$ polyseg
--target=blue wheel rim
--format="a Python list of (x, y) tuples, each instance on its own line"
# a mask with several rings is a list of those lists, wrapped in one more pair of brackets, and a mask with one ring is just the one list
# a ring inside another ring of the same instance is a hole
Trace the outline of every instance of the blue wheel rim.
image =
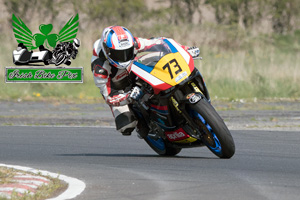
[(211, 127), (200, 114), (195, 111), (192, 111), (191, 115), (201, 120), (201, 122), (205, 125), (212, 136), (214, 143), (214, 145), (210, 145), (207, 143), (206, 143), (208, 148), (216, 154), (221, 155), (222, 153), (222, 148), (219, 140)]

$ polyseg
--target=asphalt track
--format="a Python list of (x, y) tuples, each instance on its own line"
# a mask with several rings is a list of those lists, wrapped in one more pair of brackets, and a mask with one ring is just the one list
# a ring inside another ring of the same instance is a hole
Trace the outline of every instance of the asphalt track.
[(300, 199), (300, 133), (295, 131), (276, 131), (236, 130), (232, 132), (236, 145), (236, 154), (229, 160), (219, 159), (206, 148), (184, 149), (177, 157), (161, 157), (155, 154), (145, 143), (134, 135), (130, 137), (123, 137), (112, 128), (74, 127), (46, 127), (18, 126), (0, 126), (0, 162), (15, 165), (21, 165), (38, 169), (45, 170), (77, 178), (86, 182), (86, 189), (77, 199), (141, 200), (157, 200), (210, 199), (227, 200), (238, 199), (274, 200)]

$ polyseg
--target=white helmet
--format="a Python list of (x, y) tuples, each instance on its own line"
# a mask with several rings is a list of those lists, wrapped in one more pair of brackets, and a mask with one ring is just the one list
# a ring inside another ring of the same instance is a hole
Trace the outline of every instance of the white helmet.
[(75, 49), (79, 49), (78, 48), (80, 45), (80, 40), (76, 38), (73, 40), (73, 47), (74, 45)]
[(124, 27), (120, 26), (111, 26), (104, 29), (100, 42), (100, 45), (103, 52), (105, 56), (108, 60), (110, 64), (120, 69), (125, 69), (126, 67), (130, 65), (130, 64), (134, 58), (134, 39), (132, 35), (128, 29)]

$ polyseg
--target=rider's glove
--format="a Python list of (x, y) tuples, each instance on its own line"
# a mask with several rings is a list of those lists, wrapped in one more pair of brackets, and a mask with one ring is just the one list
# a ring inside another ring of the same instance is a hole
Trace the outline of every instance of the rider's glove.
[(137, 101), (138, 100), (142, 97), (143, 93), (141, 89), (137, 86), (135, 86), (131, 92), (130, 96), (129, 97), (129, 98)]
[(191, 48), (187, 48), (189, 49), (187, 50), (190, 55), (194, 58), (198, 57), (200, 53), (200, 51), (198, 47), (189, 47)]

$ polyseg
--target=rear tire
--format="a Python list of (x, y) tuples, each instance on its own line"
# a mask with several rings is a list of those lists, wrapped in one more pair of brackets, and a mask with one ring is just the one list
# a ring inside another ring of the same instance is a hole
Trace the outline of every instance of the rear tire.
[(146, 143), (158, 154), (162, 156), (174, 156), (178, 154), (181, 150), (181, 148), (176, 148), (167, 146), (165, 141), (161, 138), (155, 139), (150, 136), (147, 136), (145, 139)]
[(190, 109), (190, 114), (193, 120), (199, 125), (203, 127), (199, 127), (205, 132), (202, 139), (206, 146), (217, 156), (221, 158), (230, 158), (234, 155), (235, 151), (235, 145), (231, 134), (223, 120), (216, 111), (210, 103), (208, 103), (206, 99), (201, 99), (197, 104), (189, 105)]

